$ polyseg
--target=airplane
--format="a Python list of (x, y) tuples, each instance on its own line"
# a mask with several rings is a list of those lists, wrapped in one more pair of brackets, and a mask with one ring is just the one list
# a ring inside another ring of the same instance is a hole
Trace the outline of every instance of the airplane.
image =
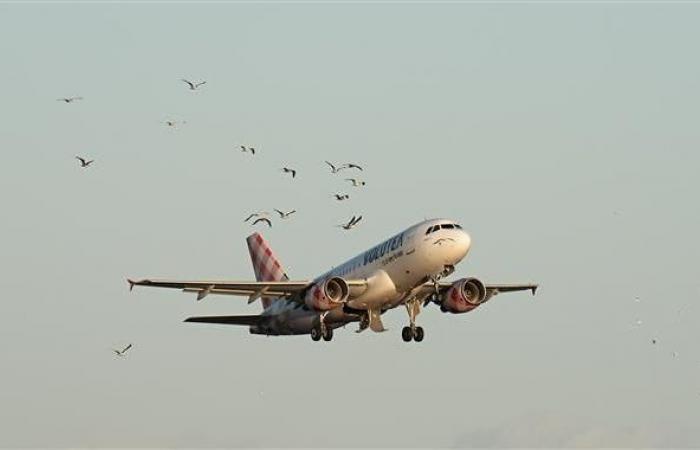
[(467, 277), (452, 281), (444, 280), (467, 255), (471, 247), (471, 238), (457, 222), (447, 219), (430, 219), (412, 226), (312, 280), (292, 281), (288, 276), (276, 255), (261, 234), (256, 232), (247, 237), (247, 243), (257, 281), (182, 281), (162, 279), (127, 280), (132, 291), (135, 285), (178, 289), (197, 294), (198, 301), (211, 294), (218, 294), (248, 297), (248, 304), (260, 299), (263, 307), (262, 314), (253, 315), (189, 317), (185, 322), (249, 326), (249, 333), (271, 336), (288, 335), (310, 335), (313, 341), (332, 341), (333, 330), (352, 322), (359, 322), (358, 334), (368, 328), (375, 332), (385, 331), (381, 315), (387, 311), (405, 305), (410, 323), (402, 329), (402, 341), (423, 341), (424, 329), (416, 324), (416, 316), (431, 303), (437, 304), (442, 312), (456, 314), (470, 312), (500, 293), (529, 290), (535, 295), (538, 284), (491, 284), (474, 277)]

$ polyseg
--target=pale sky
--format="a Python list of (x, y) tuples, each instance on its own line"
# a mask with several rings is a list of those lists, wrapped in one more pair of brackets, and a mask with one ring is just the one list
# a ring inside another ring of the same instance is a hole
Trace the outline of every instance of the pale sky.
[[(513, 447), (700, 447), (699, 259), (700, 73), (700, 5), (691, 3), (512, 3), (316, 4), (312, 3), (222, 4), (0, 4), (2, 104), (0, 108), (0, 201), (4, 210), (0, 226), (0, 447)], [(404, 309), (385, 314), (386, 334), (354, 333), (356, 324), (337, 331), (332, 343), (313, 343), (308, 336), (281, 338), (250, 335), (246, 328), (182, 323), (190, 315), (258, 313), (260, 306), (235, 297), (212, 296), (197, 304), (192, 295), (170, 290), (128, 289), (125, 277), (253, 279), (244, 237), (255, 230), (242, 220), (255, 209), (298, 209), (296, 216), (263, 232), (294, 279), (308, 279), (426, 217), (452, 217), (472, 234), (473, 250), (452, 277), (477, 276), (487, 282), (540, 282), (536, 298), (526, 293), (501, 295), (469, 315), (448, 315), (431, 305), (417, 319), (427, 333), (422, 344), (401, 342), (400, 331), (408, 320)], [(367, 187), (353, 190), (326, 169), (324, 160), (362, 163)], [(349, 233), (334, 226), (359, 213), (364, 221)], [(182, 78), (208, 81), (198, 92), (189, 92)], [(77, 167), (76, 154), (97, 159), (87, 171)], [(110, 349), (135, 344), (127, 358), (117, 359)], [(279, 171), (285, 164), (299, 170), (294, 182)], [(349, 191), (351, 201), (337, 204), (329, 195)], [(162, 124), (168, 118), (188, 122), (174, 130)], [(239, 152), (241, 143), (259, 149), (255, 157)], [(85, 100), (65, 105), (56, 98), (77, 95)]]

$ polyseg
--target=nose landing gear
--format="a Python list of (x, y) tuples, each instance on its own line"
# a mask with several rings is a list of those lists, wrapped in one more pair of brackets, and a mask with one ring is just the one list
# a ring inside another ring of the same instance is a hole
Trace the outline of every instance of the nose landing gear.
[(413, 340), (420, 343), (424, 337), (424, 331), (422, 327), (416, 326), (415, 321), (416, 317), (420, 312), (420, 304), (415, 298), (406, 302), (405, 306), (409, 315), (410, 326), (405, 326), (402, 330), (402, 338), (404, 342), (409, 342)]

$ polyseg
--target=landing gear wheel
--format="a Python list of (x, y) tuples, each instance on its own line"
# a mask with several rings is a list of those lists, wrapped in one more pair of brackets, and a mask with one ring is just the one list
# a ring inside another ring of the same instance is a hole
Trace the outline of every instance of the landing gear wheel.
[(332, 328), (327, 326), (324, 334), (323, 335), (323, 339), (326, 341), (331, 341), (333, 337), (333, 330)]
[(402, 329), (402, 338), (404, 342), (410, 342), (413, 338), (413, 333), (410, 327), (406, 326)]
[(419, 326), (415, 328), (413, 333), (413, 337), (416, 342), (420, 342), (423, 340), (424, 336), (424, 331), (422, 327)]
[(319, 341), (321, 338), (321, 332), (319, 328), (314, 327), (314, 328), (311, 329), (311, 337), (313, 341)]

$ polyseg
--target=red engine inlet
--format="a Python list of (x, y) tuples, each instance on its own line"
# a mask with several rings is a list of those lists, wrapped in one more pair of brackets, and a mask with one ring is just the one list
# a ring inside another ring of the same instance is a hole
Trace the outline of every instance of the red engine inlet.
[(458, 313), (468, 312), (474, 309), (486, 300), (486, 290), (484, 284), (479, 280), (475, 278), (467, 278), (456, 281), (444, 295), (441, 304), (441, 309), (443, 312)]
[(343, 278), (335, 277), (316, 284), (307, 291), (305, 298), (305, 303), (308, 307), (318, 311), (327, 311), (340, 306), (347, 300), (349, 293), (349, 287), (347, 283)]

